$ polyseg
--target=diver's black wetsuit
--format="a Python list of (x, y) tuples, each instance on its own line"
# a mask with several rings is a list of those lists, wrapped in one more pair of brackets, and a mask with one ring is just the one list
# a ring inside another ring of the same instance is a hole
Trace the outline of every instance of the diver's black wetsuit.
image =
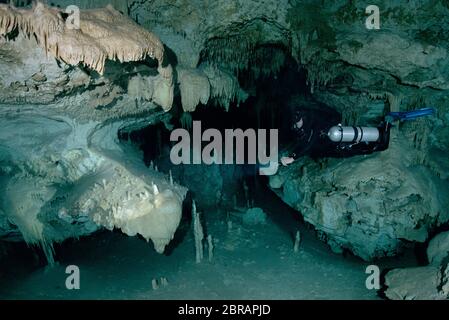
[(293, 130), (296, 137), (295, 142), (287, 149), (291, 150), (288, 156), (296, 160), (300, 157), (307, 155), (313, 158), (332, 157), (349, 157), (357, 155), (370, 154), (377, 151), (382, 151), (387, 149), (389, 145), (391, 124), (388, 122), (381, 123), (378, 127), (380, 136), (378, 140), (374, 142), (365, 142), (353, 143), (343, 142), (337, 143), (330, 140), (328, 136), (329, 129), (337, 124), (341, 123), (341, 115), (337, 112), (329, 108), (323, 108), (316, 109), (302, 109), (297, 112), (301, 113), (295, 115), (295, 121), (302, 117), (303, 125), (300, 129)]

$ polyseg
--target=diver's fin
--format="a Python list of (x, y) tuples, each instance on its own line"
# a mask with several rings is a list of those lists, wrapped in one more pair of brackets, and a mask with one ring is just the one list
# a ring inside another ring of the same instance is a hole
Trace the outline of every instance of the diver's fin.
[(387, 118), (388, 117), (392, 118), (393, 121), (398, 120), (400, 121), (413, 120), (417, 118), (429, 115), (431, 115), (435, 114), (435, 109), (433, 108), (423, 108), (421, 109), (403, 112), (391, 112), (387, 114)]

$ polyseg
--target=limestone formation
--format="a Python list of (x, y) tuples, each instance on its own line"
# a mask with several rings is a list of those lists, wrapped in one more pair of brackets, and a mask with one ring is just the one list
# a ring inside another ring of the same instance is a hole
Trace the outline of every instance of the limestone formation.
[(389, 150), (383, 153), (346, 159), (330, 159), (316, 162), (306, 158), (287, 168), (282, 168), (277, 176), (270, 177), (270, 186), (285, 202), (300, 212), (308, 222), (325, 235), (327, 241), (334, 251), (341, 252), (342, 248), (347, 248), (359, 256), (367, 260), (377, 257), (392, 256), (401, 251), (403, 240), (422, 242), (426, 241), (430, 227), (446, 222), (448, 218), (446, 208), (449, 200), (443, 195), (449, 192), (447, 185), (426, 167), (416, 162), (417, 152), (406, 146), (405, 142), (401, 145), (396, 141), (405, 139), (399, 137), (392, 142)]
[(435, 265), (440, 265), (449, 258), (449, 232), (444, 232), (439, 234), (432, 238), (428, 245), (427, 250), (427, 257), (430, 264)]
[(194, 69), (193, 70), (178, 68), (178, 78), (180, 90), (182, 107), (185, 112), (190, 112), (194, 111), (199, 104), (205, 104), (209, 101), (210, 95), (210, 84), (205, 74), (201, 72)]
[(49, 7), (38, 1), (31, 10), (23, 9), (18, 9), (10, 5), (0, 4), (0, 36), (4, 36), (16, 29), (28, 36), (34, 35), (40, 45), (48, 53), (70, 65), (77, 65), (81, 63), (103, 75), (106, 59), (117, 60), (121, 62), (138, 61), (148, 56), (156, 59), (162, 64), (164, 50), (161, 41), (153, 34), (141, 28), (110, 5), (103, 9), (92, 9), (83, 11), (79, 16), (79, 22), (75, 21), (73, 26), (64, 20), (61, 9)]
[(396, 269), (388, 273), (386, 277), (386, 285), (388, 288), (385, 293), (388, 298), (394, 300), (443, 300), (447, 299), (449, 295), (448, 276), (448, 269), (442, 270), (438, 267), (430, 266), (423, 267), (400, 269)]
[[(111, 7), (80, 11), (80, 29), (68, 28), (64, 10), (37, 2), (29, 9), (0, 4), (0, 55), (2, 59), (0, 70), (0, 132), (1, 166), (2, 178), (0, 204), (0, 236), (9, 241), (26, 241), (29, 245), (42, 247), (50, 264), (54, 262), (53, 243), (90, 234), (102, 228), (112, 229), (116, 228), (131, 236), (139, 234), (148, 241), (152, 241), (157, 252), (162, 253), (172, 238), (181, 219), (182, 204), (187, 189), (171, 182), (168, 176), (145, 168), (138, 151), (121, 146), (115, 138), (117, 131), (141, 127), (153, 122), (165, 121), (164, 111), (158, 109), (158, 105), (169, 111), (173, 100), (173, 74), (170, 64), (163, 64), (164, 49), (161, 41), (152, 33), (140, 27), (130, 19)], [(144, 60), (148, 57), (156, 59), (155, 67), (135, 66), (151, 71), (152, 75), (146, 86), (134, 89), (131, 80), (128, 88), (123, 88), (118, 79), (129, 76), (123, 68), (125, 62)], [(153, 193), (152, 185), (158, 185), (158, 194)], [(144, 96), (136, 106), (136, 95)], [(99, 71), (98, 77), (91, 73), (88, 69)], [(115, 59), (119, 64), (110, 63)]]
[(396, 300), (439, 300), (448, 299), (449, 295), (449, 270), (447, 244), (447, 232), (443, 232), (435, 236), (429, 243), (427, 250), (429, 265), (419, 267), (394, 269), (388, 272), (385, 277), (385, 285), (386, 287), (385, 294), (389, 299)]

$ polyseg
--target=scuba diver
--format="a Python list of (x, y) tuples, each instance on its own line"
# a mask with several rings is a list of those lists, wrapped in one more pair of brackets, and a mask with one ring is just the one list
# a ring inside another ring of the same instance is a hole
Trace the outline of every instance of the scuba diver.
[(286, 166), (292, 163), (300, 157), (307, 155), (313, 158), (328, 157), (349, 157), (357, 155), (364, 155), (379, 151), (384, 151), (389, 147), (390, 135), (390, 130), (394, 121), (402, 121), (415, 119), (424, 116), (434, 114), (434, 108), (425, 108), (417, 110), (404, 112), (390, 112), (377, 127), (345, 126), (341, 125), (341, 115), (334, 110), (324, 106), (318, 109), (300, 109), (295, 111), (293, 125), (292, 129), (297, 138), (289, 149), (291, 150), (286, 156), (282, 156), (280, 160), (281, 164)]

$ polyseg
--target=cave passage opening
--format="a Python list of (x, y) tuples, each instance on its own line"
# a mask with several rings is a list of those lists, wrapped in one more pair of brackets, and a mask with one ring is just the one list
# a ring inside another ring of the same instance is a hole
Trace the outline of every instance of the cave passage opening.
[[(118, 136), (121, 141), (134, 144), (143, 152), (143, 158), (145, 165), (155, 167), (165, 173), (171, 172), (176, 181), (188, 187), (193, 198), (198, 197), (198, 202), (205, 207), (218, 206), (222, 205), (226, 207), (237, 204), (250, 205), (255, 200), (250, 197), (250, 193), (255, 193), (260, 186), (267, 184), (267, 177), (259, 176), (258, 165), (246, 164), (197, 165), (189, 164), (173, 165), (170, 160), (170, 150), (176, 142), (170, 141), (170, 133), (177, 128), (184, 128), (192, 134), (192, 121), (199, 121), (203, 132), (208, 129), (218, 129), (223, 136), (226, 129), (255, 129), (278, 130), (278, 142), (280, 150), (294, 139), (291, 120), (296, 100), (313, 102), (313, 97), (307, 81), (307, 73), (305, 69), (298, 65), (286, 48), (276, 45), (263, 45), (258, 50), (283, 56), (283, 65), (271, 71), (267, 66), (272, 58), (268, 56), (268, 61), (259, 61), (261, 65), (253, 65), (237, 72), (239, 85), (249, 96), (242, 102), (234, 100), (226, 107), (220, 106), (218, 102), (211, 98), (206, 105), (201, 104), (192, 112), (183, 112), (180, 96), (176, 94), (174, 105), (171, 111), (170, 129), (163, 121), (134, 131), (119, 131)], [(199, 191), (197, 178), (192, 180), (192, 176), (203, 176), (207, 179), (220, 180), (210, 191), (210, 196), (206, 196), (204, 191)], [(245, 164), (248, 158), (245, 153)]]
[(263, 47), (263, 51), (282, 53), (284, 63), (277, 71), (261, 72), (261, 68), (267, 70), (266, 61), (257, 66), (253, 66), (258, 72), (248, 68), (238, 72), (238, 81), (241, 88), (250, 95), (244, 102), (232, 101), (226, 109), (212, 99), (205, 105), (201, 104), (192, 112), (183, 112), (179, 95), (175, 97), (175, 104), (170, 112), (171, 118), (169, 127), (166, 122), (161, 122), (133, 131), (118, 131), (118, 137), (124, 143), (130, 143), (138, 147), (142, 152), (145, 165), (171, 175), (177, 183), (186, 186), (189, 190), (187, 199), (184, 203), (183, 219), (173, 241), (167, 248), (168, 255), (180, 244), (191, 226), (191, 201), (195, 200), (201, 210), (213, 210), (219, 213), (218, 218), (224, 221), (229, 220), (230, 212), (262, 206), (264, 210), (270, 211), (269, 219), (284, 231), (283, 232), (293, 239), (299, 225), (310, 232), (310, 237), (318, 238), (312, 225), (305, 222), (301, 215), (280, 200), (268, 186), (268, 177), (259, 174), (259, 166), (248, 164), (187, 164), (173, 165), (170, 159), (170, 150), (176, 142), (169, 141), (171, 132), (178, 128), (183, 128), (192, 133), (192, 121), (200, 121), (203, 132), (210, 128), (219, 130), (223, 136), (226, 129), (278, 129), (280, 151), (295, 138), (292, 128), (292, 115), (299, 105), (302, 107), (311, 104), (319, 106), (314, 98), (307, 80), (307, 71), (296, 62), (283, 46)]
[[(180, 96), (175, 96), (175, 104), (170, 112), (171, 118), (169, 127), (166, 122), (160, 122), (135, 131), (118, 131), (118, 137), (124, 143), (131, 143), (142, 151), (145, 165), (171, 175), (176, 182), (187, 187), (189, 191), (184, 205), (182, 221), (174, 239), (167, 248), (168, 255), (182, 242), (192, 223), (191, 210), (191, 201), (195, 200), (201, 210), (212, 210), (218, 213), (216, 218), (226, 222), (235, 210), (243, 211), (249, 208), (264, 206), (270, 211), (269, 219), (282, 229), (288, 236), (293, 238), (299, 224), (314, 233), (311, 226), (304, 222), (303, 217), (282, 202), (268, 187), (268, 177), (260, 175), (258, 165), (246, 164), (187, 164), (173, 165), (170, 159), (170, 150), (176, 142), (170, 141), (170, 133), (177, 128), (184, 128), (192, 134), (192, 121), (200, 121), (203, 132), (208, 129), (218, 129), (224, 137), (225, 129), (267, 129), (278, 129), (278, 142), (280, 150), (294, 138), (291, 128), (291, 116), (295, 107), (295, 100), (314, 102), (307, 80), (306, 70), (297, 64), (285, 48), (278, 46), (269, 47), (265, 46), (260, 50), (272, 53), (274, 51), (284, 56), (282, 67), (275, 71), (260, 72), (261, 69), (270, 70), (264, 63), (252, 67), (260, 71), (249, 68), (238, 72), (238, 84), (249, 96), (242, 102), (234, 100), (225, 108), (212, 98), (206, 105), (201, 104), (192, 112), (183, 112)], [(202, 223), (205, 228), (207, 233), (207, 223)], [(244, 161), (248, 160), (247, 153)]]

